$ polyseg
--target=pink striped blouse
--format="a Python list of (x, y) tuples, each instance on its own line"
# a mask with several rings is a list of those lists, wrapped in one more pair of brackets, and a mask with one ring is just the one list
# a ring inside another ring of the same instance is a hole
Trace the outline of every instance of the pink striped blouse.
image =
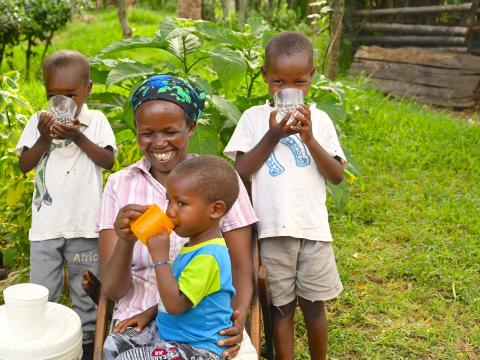
[[(148, 205), (154, 203), (164, 210), (167, 208), (166, 189), (152, 177), (148, 170), (150, 165), (146, 159), (142, 159), (136, 163), (109, 176), (103, 193), (101, 207), (96, 228), (97, 232), (106, 229), (113, 229), (115, 220), (118, 212), (122, 207), (128, 204)], [(113, 315), (114, 319), (123, 320), (139, 313), (156, 304), (160, 301), (152, 261), (147, 249), (142, 243), (136, 242), (133, 253), (131, 272), (132, 276), (130, 289), (126, 295), (116, 303)], [(231, 209), (222, 219), (220, 224), (222, 232), (226, 232), (249, 225), (257, 221), (256, 217), (245, 188), (240, 180), (240, 193), (236, 202)], [(181, 238), (172, 232), (170, 239), (170, 259), (174, 259), (183, 245), (187, 242), (189, 238)]]

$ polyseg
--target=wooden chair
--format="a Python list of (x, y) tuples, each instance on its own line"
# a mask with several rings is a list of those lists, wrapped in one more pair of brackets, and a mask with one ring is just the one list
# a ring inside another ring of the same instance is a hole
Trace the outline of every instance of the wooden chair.
[[(274, 356), (270, 309), (271, 305), (267, 279), (267, 270), (265, 266), (260, 263), (259, 252), (259, 244), (256, 229), (254, 226), (252, 238), (254, 269), (254, 292), (246, 326), (252, 342), (259, 356), (259, 359), (263, 357), (269, 360), (273, 360)], [(113, 309), (113, 301), (109, 299), (102, 290), (100, 282), (92, 272), (85, 270), (82, 275), (82, 286), (96, 304), (98, 308), (93, 360), (103, 360), (103, 345), (109, 330)], [(261, 329), (262, 319), (263, 321), (264, 336), (263, 340), (264, 346), (261, 345)], [(261, 312), (263, 315), (263, 320), (261, 317)]]

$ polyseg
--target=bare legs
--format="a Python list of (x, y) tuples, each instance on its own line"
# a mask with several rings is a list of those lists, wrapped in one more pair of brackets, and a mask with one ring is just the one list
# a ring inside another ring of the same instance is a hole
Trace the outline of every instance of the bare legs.
[[(311, 360), (325, 360), (327, 352), (328, 334), (327, 320), (323, 301), (318, 301), (314, 302), (298, 297), (298, 303), (303, 314), (306, 327)], [(288, 304), (280, 307), (272, 307), (273, 329), (275, 353), (276, 360), (294, 360), (294, 317), (296, 304), (296, 300)]]

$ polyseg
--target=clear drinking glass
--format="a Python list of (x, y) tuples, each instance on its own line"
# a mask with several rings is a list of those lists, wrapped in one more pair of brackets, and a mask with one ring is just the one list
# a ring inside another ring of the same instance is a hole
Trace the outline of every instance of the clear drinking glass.
[(295, 115), (297, 107), (304, 104), (304, 94), (302, 90), (294, 88), (286, 88), (280, 90), (274, 94), (274, 100), (275, 106), (278, 110), (277, 117), (277, 121), (281, 121), (288, 111), (292, 112), (290, 118), (287, 122), (287, 124), (290, 123)]
[(62, 95), (55, 95), (50, 98), (48, 102), (48, 111), (54, 114), (56, 123), (66, 124), (70, 124), (77, 110), (77, 106), (75, 102), (70, 98), (66, 96)]

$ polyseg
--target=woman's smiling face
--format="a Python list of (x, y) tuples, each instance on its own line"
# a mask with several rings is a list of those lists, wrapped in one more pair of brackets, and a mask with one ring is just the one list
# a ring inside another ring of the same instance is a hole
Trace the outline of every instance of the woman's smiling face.
[(171, 102), (162, 100), (152, 100), (144, 102), (137, 110), (134, 116), (137, 129), (137, 139), (138, 145), (145, 157), (151, 164), (151, 170), (153, 177), (163, 184), (166, 177), (171, 170), (178, 164), (186, 158), (189, 138), (193, 135), (193, 130), (196, 123), (189, 123), (186, 118), (186, 112), (179, 106)]

